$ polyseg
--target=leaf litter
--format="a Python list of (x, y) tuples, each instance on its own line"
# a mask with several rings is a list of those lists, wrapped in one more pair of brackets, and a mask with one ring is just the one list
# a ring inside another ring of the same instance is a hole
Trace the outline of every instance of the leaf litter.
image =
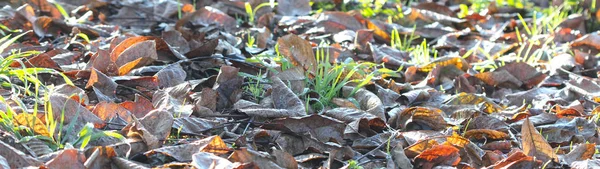
[(41, 167), (46, 168), (457, 168), (597, 168), (600, 164), (597, 145), (600, 141), (598, 130), (600, 114), (600, 85), (598, 69), (600, 13), (595, 7), (596, 1), (502, 1), (498, 0), (430, 1), (383, 1), (293, 0), (207, 1), (180, 0), (154, 1), (39, 1), (0, 1), (0, 65), (0, 167), (5, 168)]

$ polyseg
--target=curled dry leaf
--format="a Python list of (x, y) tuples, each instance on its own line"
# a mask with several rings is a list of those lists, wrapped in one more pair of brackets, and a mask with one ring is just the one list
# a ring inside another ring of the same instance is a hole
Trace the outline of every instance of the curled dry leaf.
[(99, 101), (103, 101), (112, 102), (116, 100), (116, 89), (118, 85), (117, 83), (116, 83), (106, 75), (94, 68), (92, 68), (91, 72), (90, 77), (86, 86), (86, 88), (88, 88), (92, 87)]
[(237, 102), (241, 96), (240, 93), (242, 92), (241, 87), (243, 82), (243, 78), (237, 75), (240, 69), (230, 66), (221, 66), (219, 73), (214, 84), (213, 89), (217, 91), (217, 97), (216, 110), (219, 111)]
[(163, 89), (156, 91), (152, 97), (152, 105), (157, 109), (162, 108), (172, 113), (172, 115), (176, 115), (184, 117), (188, 117), (192, 114), (193, 106), (190, 102), (191, 100), (188, 95), (191, 90), (191, 87), (189, 83), (183, 83), (176, 86)]
[(397, 119), (391, 122), (392, 127), (399, 129), (402, 129), (406, 131), (418, 129), (426, 129), (441, 130), (447, 127), (447, 123), (444, 118), (444, 114), (441, 110), (436, 108), (420, 107), (412, 107), (404, 110), (402, 112), (397, 118)]
[[(373, 93), (365, 89), (361, 88), (356, 91), (356, 93), (352, 96), (359, 102), (361, 109), (362, 109), (369, 113), (378, 117), (385, 120), (385, 114), (382, 101)], [(353, 87), (342, 87), (342, 92), (345, 97), (348, 97), (349, 95), (354, 89)]]
[(546, 162), (550, 160), (557, 161), (557, 156), (552, 148), (539, 132), (535, 128), (528, 117), (523, 124), (523, 126), (521, 129), (521, 135), (523, 150), (523, 152), (530, 156), (534, 156), (541, 161)]
[(137, 118), (133, 118), (134, 122), (129, 124), (122, 129), (122, 132), (125, 133), (129, 137), (140, 137), (147, 145), (151, 149), (153, 149), (161, 146), (163, 140), (165, 140), (170, 134), (173, 123), (173, 116), (170, 112), (163, 109), (155, 109), (142, 118), (138, 120)]

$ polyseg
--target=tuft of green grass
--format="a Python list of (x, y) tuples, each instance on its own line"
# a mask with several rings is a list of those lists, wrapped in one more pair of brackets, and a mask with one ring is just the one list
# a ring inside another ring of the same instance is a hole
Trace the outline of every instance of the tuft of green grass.
[(264, 7), (269, 6), (272, 8), (273, 8), (279, 3), (274, 2), (274, 0), (270, 0), (270, 2), (268, 2), (262, 3), (257, 6), (254, 8), (252, 8), (251, 4), (248, 2), (245, 3), (245, 11), (248, 16), (248, 20), (250, 24), (254, 25), (255, 21), (256, 13), (260, 8)]
[[(29, 52), (11, 51), (11, 54), (6, 57), (0, 57), (0, 79), (3, 87), (10, 87), (12, 92), (16, 94), (11, 95), (11, 100), (15, 101), (20, 108), (24, 110), (29, 110), (17, 95), (20, 95), (21, 92), (28, 96), (33, 96), (35, 102), (32, 113), (35, 118), (39, 112), (39, 103), (44, 103), (45, 122), (46, 121), (45, 127), (48, 131), (50, 137), (41, 135), (36, 135), (30, 125), (26, 126), (18, 126), (14, 123), (17, 113), (10, 107), (7, 108), (6, 112), (0, 111), (0, 127), (4, 130), (14, 134), (16, 138), (21, 141), (25, 141), (35, 138), (46, 141), (52, 149), (56, 150), (69, 145), (81, 145), (82, 149), (92, 140), (101, 136), (109, 136), (122, 139), (125, 138), (118, 133), (109, 131), (97, 132), (91, 132), (93, 128), (93, 124), (89, 124), (79, 132), (79, 138), (73, 142), (67, 143), (61, 130), (65, 127), (64, 123), (65, 119), (65, 110), (63, 105), (60, 119), (54, 119), (54, 114), (50, 100), (52, 86), (47, 86), (42, 83), (36, 75), (40, 73), (47, 73), (61, 75), (66, 84), (73, 85), (69, 78), (63, 74), (55, 70), (46, 68), (27, 68), (21, 59), (36, 54), (40, 52)], [(31, 31), (28, 31), (11, 38), (10, 35), (0, 38), (0, 53), (3, 53), (13, 42)], [(66, 127), (67, 133), (71, 132), (75, 124), (76, 120), (72, 120)], [(11, 77), (15, 77), (21, 81), (24, 86), (15, 85)], [(0, 102), (9, 105), (4, 97), (0, 95)], [(28, 124), (35, 124), (37, 119), (32, 117), (31, 121), (27, 121)], [(20, 63), (21, 67), (11, 67), (10, 65), (16, 62)], [(59, 130), (58, 137), (54, 137), (57, 128)], [(40, 93), (46, 94), (40, 98)], [(80, 115), (77, 112), (74, 118)], [(33, 92), (31, 90), (33, 84)]]
[[(374, 64), (364, 63), (356, 63), (350, 58), (341, 63), (336, 62), (332, 63), (330, 61), (330, 57), (329, 50), (326, 52), (324, 48), (327, 44), (321, 44), (319, 48), (318, 47), (316, 53), (317, 67), (317, 71), (314, 76), (314, 78), (308, 81), (309, 85), (314, 89), (311, 89), (319, 95), (317, 110), (321, 110), (328, 106), (333, 106), (331, 101), (334, 97), (338, 97), (342, 87), (352, 83), (356, 83), (355, 89), (351, 92), (350, 97), (359, 89), (368, 83), (374, 77), (376, 72), (368, 73), (366, 70), (374, 66)], [(362, 77), (365, 79), (352, 79), (353, 76)]]

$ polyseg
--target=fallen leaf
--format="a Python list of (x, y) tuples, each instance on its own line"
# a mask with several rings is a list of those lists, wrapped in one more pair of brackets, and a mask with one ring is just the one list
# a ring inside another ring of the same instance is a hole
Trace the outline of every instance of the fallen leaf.
[(66, 149), (59, 152), (59, 153), (56, 157), (46, 163), (45, 166), (49, 168), (63, 168), (82, 169), (86, 168), (84, 165), (86, 158), (84, 154), (75, 149)]
[(499, 131), (488, 129), (475, 129), (471, 130), (468, 130), (468, 131), (464, 133), (464, 137), (469, 138), (473, 138), (481, 140), (486, 139), (497, 140), (502, 139), (506, 139), (508, 138), (508, 134)]
[(282, 0), (277, 2), (277, 13), (283, 16), (305, 16), (309, 14), (311, 10), (310, 1), (308, 0)]
[(26, 113), (20, 113), (13, 119), (13, 123), (18, 126), (19, 125), (27, 126), (28, 127), (33, 130), (34, 133), (37, 134), (44, 136), (51, 137), (48, 130), (45, 125), (39, 118), (32, 114)]
[(158, 81), (160, 88), (172, 87), (185, 82), (186, 77), (186, 73), (183, 69), (180, 64), (172, 64), (162, 69), (154, 75)]
[(104, 101), (113, 102), (117, 99), (116, 96), (116, 91), (118, 84), (116, 83), (110, 78), (101, 72), (97, 70), (93, 67), (91, 71), (90, 77), (87, 84), (86, 83), (86, 87), (88, 90), (91, 86), (93, 88), (96, 95), (99, 101)]
[(272, 86), (273, 90), (272, 91), (271, 96), (274, 101), (273, 108), (250, 108), (240, 109), (238, 110), (250, 116), (267, 117), (271, 118), (284, 117), (300, 117), (306, 115), (306, 111), (303, 103), (285, 84), (278, 77), (274, 76), (271, 79), (273, 83)]
[(296, 66), (300, 66), (304, 68), (304, 70), (314, 76), (316, 72), (317, 62), (311, 46), (310, 42), (301, 38), (298, 35), (290, 34), (279, 38), (277, 42), (279, 46), (278, 50), (280, 51), (281, 55), (285, 56), (290, 62)]
[(40, 166), (44, 163), (37, 159), (32, 157), (13, 147), (3, 141), (0, 141), (0, 148), (4, 151), (0, 151), (0, 156), (4, 157), (8, 163), (11, 169), (12, 168), (22, 168), (32, 166)]
[(416, 156), (414, 160), (417, 168), (430, 169), (435, 166), (442, 165), (456, 166), (460, 162), (461, 158), (459, 154), (459, 150), (453, 146), (445, 145), (437, 145), (424, 151), (417, 156)]
[(177, 161), (184, 162), (193, 160), (193, 155), (199, 152), (203, 152), (220, 155), (227, 153), (230, 149), (227, 146), (219, 136), (211, 136), (206, 138), (192, 142), (193, 143), (179, 145), (167, 146), (162, 147), (143, 153), (149, 157), (160, 155), (171, 157)]
[(235, 164), (226, 159), (222, 157), (217, 156), (211, 153), (201, 152), (199, 152), (192, 155), (192, 164), (195, 168), (212, 169), (233, 168)]
[(534, 156), (544, 162), (551, 160), (553, 161), (557, 161), (557, 156), (552, 148), (539, 132), (535, 128), (528, 117), (523, 124), (523, 126), (521, 129), (521, 135), (523, 150), (523, 152), (530, 156)]
[(273, 121), (273, 122), (264, 125), (260, 128), (275, 130), (280, 130), (285, 132), (294, 133), (307, 133), (314, 138), (318, 140), (323, 142), (327, 142), (333, 139), (340, 143), (343, 139), (343, 133), (345, 126), (342, 122), (325, 116), (319, 115), (312, 115), (307, 117), (297, 118), (292, 117)]

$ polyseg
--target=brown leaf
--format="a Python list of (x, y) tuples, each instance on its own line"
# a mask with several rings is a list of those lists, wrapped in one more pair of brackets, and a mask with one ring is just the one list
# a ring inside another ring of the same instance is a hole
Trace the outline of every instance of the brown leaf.
[(87, 84), (86, 83), (86, 88), (94, 87), (93, 88), (95, 93), (98, 98), (99, 101), (106, 101), (111, 102), (115, 101), (116, 97), (116, 89), (118, 85), (117, 83), (116, 83), (106, 75), (99, 71), (94, 68), (92, 68), (90, 77)]
[[(382, 101), (373, 93), (363, 88), (361, 88), (356, 91), (352, 97), (358, 101), (360, 105), (360, 108), (371, 114), (381, 118), (385, 120), (385, 112), (384, 110)], [(352, 87), (343, 87), (342, 89), (342, 93), (344, 97), (349, 97), (351, 92), (355, 89)]]
[(485, 139), (499, 140), (500, 139), (506, 139), (508, 138), (508, 134), (499, 131), (488, 129), (475, 129), (471, 130), (468, 130), (468, 131), (464, 133), (464, 137), (469, 138), (473, 138), (482, 140)]
[(173, 87), (163, 89), (156, 91), (152, 97), (152, 101), (153, 107), (158, 108), (156, 109), (162, 108), (176, 115), (184, 117), (189, 117), (192, 113), (193, 110), (192, 99), (188, 97), (191, 90), (190, 84), (186, 82)]
[(587, 144), (580, 144), (576, 146), (567, 154), (562, 158), (567, 164), (571, 165), (576, 161), (591, 160), (594, 155), (596, 152), (596, 146), (595, 144), (591, 144), (585, 143)]
[(478, 105), (482, 106), (482, 110), (487, 113), (492, 113), (499, 112), (503, 109), (501, 107), (486, 97), (474, 94), (466, 93), (460, 93), (455, 95), (444, 101), (444, 104), (451, 105)]
[(300, 66), (304, 68), (309, 74), (315, 75), (317, 66), (317, 62), (311, 46), (310, 42), (307, 41), (294, 34), (289, 34), (279, 38), (277, 42), (279, 45), (279, 49), (280, 53), (296, 66)]
[(353, 16), (345, 12), (337, 11), (327, 11), (320, 14), (315, 22), (317, 22), (316, 23), (315, 27), (324, 29), (325, 33), (337, 33), (344, 30), (351, 30), (355, 31), (360, 29), (364, 29), (365, 27)]
[(506, 158), (501, 161), (500, 161), (489, 167), (492, 168), (496, 169), (507, 168), (515, 168), (513, 169), (522, 168), (537, 168), (541, 166), (542, 162), (538, 160), (535, 160), (534, 157), (528, 156), (519, 151), (516, 152), (511, 154)]
[(59, 19), (51, 18), (46, 16), (42, 16), (37, 18), (33, 24), (33, 29), (36, 34), (40, 37), (57, 37), (62, 33), (69, 33), (71, 32), (71, 28), (63, 21)]
[(49, 168), (64, 168), (81, 169), (85, 169), (84, 163), (86, 160), (86, 158), (84, 154), (80, 152), (75, 149), (65, 149), (60, 152), (56, 157), (46, 163), (45, 166)]
[(494, 71), (507, 71), (512, 75), (521, 81), (525, 84), (527, 89), (531, 88), (537, 85), (545, 79), (546, 75), (542, 73), (537, 71), (537, 69), (528, 64), (524, 62), (517, 62), (515, 63), (510, 63), (497, 69), (497, 70)]
[(266, 117), (270, 118), (285, 117), (301, 117), (306, 115), (306, 111), (303, 102), (291, 90), (286, 86), (284, 82), (279, 79), (279, 78), (275, 76), (270, 79), (273, 81), (272, 90), (271, 96), (274, 102), (274, 108), (247, 108), (239, 109), (239, 111), (251, 116)]
[(277, 1), (277, 6), (276, 6), (278, 14), (285, 16), (305, 16), (309, 14), (311, 10), (310, 4), (310, 0), (280, 0), (282, 1)]
[(422, 66), (419, 67), (418, 70), (424, 72), (429, 72), (433, 70), (436, 66), (444, 66), (453, 65), (463, 71), (466, 71), (471, 67), (468, 62), (461, 57), (442, 57), (440, 58), (439, 58), (426, 65)]
[[(51, 58), (48, 54), (44, 53), (43, 53), (27, 59), (24, 63), (24, 66), (28, 68), (35, 67), (47, 68), (54, 69), (59, 71), (63, 71), (62, 70), (58, 64), (53, 60)], [(22, 65), (18, 62), (13, 62), (13, 64), (11, 64), (11, 67), (14, 67), (21, 68), (23, 65)]]
[(143, 97), (136, 93), (135, 97), (135, 101), (134, 102), (130, 101), (126, 101), (119, 104), (126, 109), (138, 118), (142, 118), (143, 117), (152, 110), (154, 109), (152, 102), (144, 97)]
[(176, 63), (177, 64), (172, 64), (162, 69), (154, 75), (157, 79), (160, 87), (162, 88), (171, 87), (175, 86), (184, 82), (186, 78), (186, 73), (183, 69), (180, 64)]
[(191, 50), (187, 40), (182, 36), (181, 32), (174, 30), (169, 30), (171, 31), (166, 31), (162, 32), (162, 36), (161, 36), (164, 41), (171, 46), (177, 51), (180, 53), (184, 54), (190, 51)]
[(154, 49), (156, 44), (153, 40), (149, 40), (143, 42), (137, 43), (128, 48), (121, 53), (118, 58), (115, 62), (119, 67), (119, 75), (125, 75), (134, 69), (150, 64), (155, 61), (158, 57), (156, 52)]
[[(298, 168), (297, 163), (296, 166), (286, 166), (282, 167), (277, 163), (275, 158), (269, 155), (261, 154), (258, 152), (251, 150), (246, 149), (248, 148), (241, 148), (243, 149), (236, 150), (230, 155), (228, 159), (231, 161), (245, 163), (252, 163), (256, 164), (258, 168), (265, 168), (282, 169), (286, 167)], [(274, 157), (283, 159), (286, 157), (284, 156), (282, 157)], [(286, 156), (289, 155), (288, 153)]]
[(177, 161), (181, 162), (185, 162), (193, 160), (192, 155), (201, 152), (205, 152), (213, 154), (221, 155), (226, 153), (230, 150), (227, 146), (219, 136), (211, 136), (206, 138), (192, 142), (193, 143), (178, 145), (166, 146), (149, 151), (143, 154), (149, 157), (160, 155), (171, 157)]
[(459, 150), (453, 146), (447, 145), (436, 145), (431, 148), (424, 151), (417, 156), (416, 156), (414, 160), (417, 168), (430, 169), (435, 166), (442, 165), (456, 166), (460, 162), (461, 158), (459, 154)]
[[(63, 136), (65, 140), (70, 140), (74, 141), (76, 139), (77, 131), (81, 130), (85, 124), (89, 123), (93, 123), (94, 127), (98, 128), (103, 126), (106, 124), (102, 120), (92, 113), (86, 108), (77, 101), (68, 96), (59, 93), (55, 93), (50, 96), (50, 103), (52, 108), (54, 119), (60, 119), (64, 117), (63, 125), (66, 125), (74, 121), (74, 126), (70, 132), (63, 131), (64, 136)], [(55, 131), (55, 138), (58, 137), (58, 131)], [(64, 127), (63, 130), (67, 130)]]
[(163, 109), (155, 109), (139, 120), (137, 118), (133, 118), (134, 122), (129, 124), (122, 129), (122, 132), (127, 134), (128, 137), (140, 137), (147, 144), (148, 148), (152, 149), (157, 148), (161, 146), (163, 141), (169, 136), (173, 123), (173, 116), (170, 112)]
[(176, 29), (180, 29), (183, 25), (189, 22), (196, 26), (202, 26), (206, 27), (210, 25), (216, 25), (223, 28), (227, 31), (231, 31), (236, 30), (236, 19), (219, 10), (210, 6), (206, 6), (200, 9), (189, 15), (187, 15), (178, 21), (175, 26)]
[(220, 70), (215, 83), (213, 89), (217, 91), (218, 95), (217, 100), (216, 110), (219, 111), (237, 102), (240, 98), (241, 87), (243, 82), (243, 77), (238, 76), (239, 68), (234, 67), (230, 66), (221, 66)]
[(326, 116), (318, 115), (312, 115), (307, 117), (297, 118), (292, 117), (276, 120), (268, 124), (263, 125), (261, 128), (275, 130), (280, 130), (285, 132), (298, 133), (309, 133), (313, 137), (323, 142), (327, 142), (333, 139), (339, 142), (343, 140), (343, 132), (346, 125), (340, 121), (330, 118)]
[(444, 119), (444, 114), (441, 110), (436, 108), (420, 107), (412, 107), (402, 111), (401, 115), (397, 117), (397, 121), (392, 122), (392, 127), (400, 128), (406, 131), (413, 130), (426, 129), (441, 130), (447, 127), (447, 123)]
[(173, 124), (173, 129), (174, 129), (183, 134), (195, 134), (200, 135), (204, 132), (210, 129), (219, 124), (220, 124), (218, 121), (192, 117), (182, 117), (180, 118), (175, 118), (175, 120)]
[(42, 120), (32, 114), (26, 113), (21, 113), (17, 115), (16, 115), (13, 120), (14, 125), (19, 126), (26, 126), (33, 130), (34, 133), (40, 135), (44, 136), (51, 137), (48, 130)]
[(115, 118), (119, 118), (125, 120), (126, 124), (132, 122), (132, 114), (126, 109), (120, 105), (116, 103), (112, 102), (101, 102), (96, 105), (92, 111), (92, 113), (99, 117), (101, 119), (106, 122), (108, 122), (112, 121), (111, 119)]
[(117, 157), (117, 155), (113, 147), (103, 147), (99, 146), (91, 149), (93, 153), (89, 157), (84, 164), (85, 164), (86, 168), (91, 169), (97, 169), (110, 168), (112, 164), (112, 158)]
[(521, 131), (522, 147), (523, 145), (523, 152), (530, 156), (534, 156), (541, 160), (541, 161), (545, 162), (550, 160), (557, 161), (557, 156), (552, 148), (539, 132), (535, 128), (528, 117), (523, 124)]
[(0, 156), (4, 157), (10, 166), (10, 168), (22, 168), (32, 166), (39, 166), (43, 164), (43, 163), (35, 158), (34, 158), (11, 146), (3, 141), (0, 141), (0, 147), (3, 151), (0, 151)]
[(115, 62), (111, 60), (109, 51), (104, 50), (98, 50), (98, 52), (91, 58), (95, 58), (92, 60), (94, 61), (90, 60), (92, 63), (91, 67), (109, 76), (113, 76), (118, 75), (118, 67)]

